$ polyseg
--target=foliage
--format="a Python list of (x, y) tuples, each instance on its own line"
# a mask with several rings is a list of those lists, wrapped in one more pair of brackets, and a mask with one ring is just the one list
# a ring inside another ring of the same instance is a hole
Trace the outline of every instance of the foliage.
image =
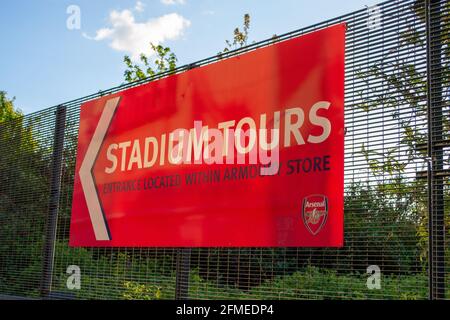
[[(320, 268), (307, 265), (298, 268), (292, 273), (282, 273), (271, 279), (267, 279), (259, 284), (243, 290), (236, 285), (219, 283), (213, 279), (206, 279), (201, 276), (198, 268), (192, 268), (190, 273), (189, 288), (189, 297), (197, 299), (215, 298), (224, 299), (426, 299), (428, 292), (427, 277), (426, 272), (394, 274), (383, 273), (381, 279), (381, 290), (369, 290), (366, 285), (368, 276), (364, 271), (358, 272), (349, 268), (344, 272), (332, 267), (328, 268)], [(62, 292), (73, 294), (80, 299), (122, 299), (145, 300), (173, 299), (175, 295), (175, 272), (161, 272), (162, 263), (157, 258), (149, 259), (136, 259), (131, 262), (132, 256), (119, 252), (99, 257), (95, 257), (91, 249), (81, 248), (68, 248), (64, 242), (58, 242), (56, 246), (56, 262), (54, 274), (53, 291)], [(71, 291), (66, 288), (66, 281), (68, 276), (65, 271), (66, 265), (75, 264), (81, 266), (81, 290), (75, 290)], [(37, 296), (37, 284), (25, 286), (11, 282), (5, 283), (0, 282), (0, 292), (11, 292), (25, 294), (29, 296)], [(29, 281), (38, 281), (41, 264), (37, 260), (16, 276), (25, 278)], [(450, 283), (447, 283), (447, 291), (450, 295)]]
[(347, 188), (345, 198), (345, 246), (342, 253), (343, 257), (341, 264), (345, 267), (347, 265), (352, 270), (363, 272), (368, 265), (378, 265), (384, 272), (393, 273), (418, 272), (426, 265), (421, 262), (421, 253), (423, 249), (419, 245), (419, 238), (416, 227), (422, 219), (424, 208), (416, 205), (417, 191), (412, 189), (401, 191), (399, 187), (410, 187), (399, 180), (396, 185), (381, 184), (372, 186), (368, 184), (354, 183)]
[[(389, 141), (398, 140), (394, 142), (386, 143), (381, 150), (362, 144), (359, 152), (364, 158), (367, 163), (371, 175), (379, 185), (375, 188), (384, 192), (386, 197), (395, 196), (397, 203), (415, 203), (414, 221), (418, 238), (418, 245), (421, 249), (421, 260), (425, 261), (427, 253), (428, 229), (426, 186), (426, 179), (408, 178), (401, 178), (420, 161), (425, 169), (429, 161), (427, 149), (428, 134), (427, 127), (419, 124), (428, 122), (427, 104), (423, 102), (427, 91), (427, 70), (418, 66), (416, 58), (420, 51), (426, 52), (426, 33), (417, 26), (411, 27), (405, 27), (399, 30), (399, 39), (395, 46), (379, 59), (375, 60), (372, 65), (360, 67), (355, 76), (366, 84), (358, 93), (360, 102), (356, 107), (377, 119), (382, 108), (383, 114), (388, 114), (400, 132), (398, 136), (391, 134), (382, 138)], [(441, 40), (443, 49), (441, 58), (442, 65), (440, 71), (434, 67), (434, 72), (440, 72), (444, 89), (450, 85), (450, 52), (449, 48), (450, 42), (444, 30)], [(410, 8), (415, 18), (420, 23), (425, 23), (425, 2), (416, 0)], [(449, 113), (443, 112), (442, 119), (442, 141), (448, 141), (450, 137), (450, 120)], [(450, 203), (450, 189), (444, 187), (444, 203)], [(450, 230), (450, 215), (445, 215), (445, 229)], [(443, 158), (444, 167), (450, 165), (450, 158)], [(410, 212), (398, 211), (398, 214), (406, 215)], [(448, 98), (444, 95), (443, 103), (448, 103)], [(450, 10), (450, 4), (447, 2), (445, 10)], [(383, 91), (379, 87), (379, 83), (383, 83)]]
[[(427, 121), (427, 105), (423, 103), (427, 88), (427, 71), (423, 68), (418, 68), (415, 58), (419, 50), (426, 51), (426, 33), (418, 28), (408, 27), (399, 31), (399, 40), (397, 45), (381, 58), (376, 60), (372, 65), (360, 67), (355, 76), (366, 84), (365, 88), (357, 91), (361, 101), (356, 107), (370, 114), (380, 112), (380, 108), (391, 116), (401, 130), (401, 137), (396, 145), (387, 147), (382, 151), (369, 150), (366, 146), (362, 145), (361, 152), (369, 163), (371, 171), (375, 176), (385, 173), (391, 176), (397, 174), (404, 173), (406, 167), (416, 159), (426, 160), (427, 154), (426, 144), (428, 135), (426, 127), (418, 125)], [(444, 88), (448, 87), (450, 70), (450, 53), (449, 46), (450, 42), (447, 36), (443, 36), (441, 40), (443, 45), (442, 68), (441, 72)], [(425, 22), (425, 2), (417, 0), (411, 8), (411, 10), (419, 21)], [(448, 140), (450, 136), (450, 119), (448, 113), (444, 113), (442, 118), (443, 124), (443, 140)], [(384, 86), (382, 90), (371, 84), (380, 82), (380, 79)], [(450, 5), (447, 3), (447, 10), (450, 9)]]
[[(189, 284), (189, 298), (198, 299), (325, 299), (427, 299), (427, 277), (426, 273), (396, 275), (381, 275), (381, 290), (371, 290), (366, 287), (368, 274), (355, 272), (351, 273), (341, 274), (334, 269), (326, 269), (308, 266), (298, 270), (294, 273), (289, 275), (280, 275), (248, 290), (226, 285), (222, 285), (210, 280), (206, 280), (199, 276), (198, 269), (191, 270)], [(175, 281), (175, 275), (169, 276), (157, 273), (151, 274), (134, 274), (132, 280), (115, 279), (111, 274), (97, 274), (85, 276), (81, 290), (75, 292), (78, 298), (101, 298), (144, 300), (173, 299), (175, 295), (174, 285)], [(147, 278), (158, 279), (157, 284)]]
[(226, 46), (222, 52), (219, 52), (219, 56), (220, 56), (230, 51), (234, 50), (239, 49), (248, 45), (249, 34), (250, 28), (251, 19), (249, 14), (248, 13), (244, 15), (243, 20), (242, 30), (238, 27), (235, 28), (233, 32), (233, 40), (225, 40), (226, 44)]
[[(289, 276), (279, 277), (274, 281), (263, 284), (262, 286), (251, 290), (250, 294), (253, 299), (254, 295), (258, 299), (267, 299), (272, 297), (264, 292), (274, 291), (279, 293), (279, 297), (286, 299), (380, 299), (427, 299), (427, 278), (425, 274), (407, 275), (381, 275), (381, 290), (370, 290), (366, 286), (368, 275), (364, 273), (348, 273), (343, 275), (332, 269), (321, 269), (314, 267), (308, 267)], [(279, 298), (274, 295), (272, 298)]]
[(148, 286), (134, 282), (130, 281), (126, 281), (124, 284), (125, 291), (123, 294), (123, 298), (126, 300), (157, 300), (161, 299), (161, 287), (155, 286)]
[[(0, 278), (0, 283), (14, 284), (8, 289), (13, 291), (22, 288), (37, 288), (39, 284), (39, 274), (32, 274), (40, 269), (35, 265), (41, 263), (41, 256), (43, 239), (42, 237), (48, 202), (49, 178), (49, 149), (46, 143), (37, 141), (33, 135), (34, 126), (39, 126), (39, 116), (24, 118), (20, 111), (15, 110), (13, 100), (9, 100), (4, 92), (0, 92), (0, 222), (0, 233), (2, 241), (0, 243)], [(31, 196), (24, 196), (29, 189), (38, 190)]]
[(17, 119), (21, 117), (22, 117), (22, 113), (14, 108), (14, 98), (12, 99), (8, 99), (7, 96), (6, 92), (2, 91), (0, 91), (0, 123)]
[(154, 60), (153, 64), (151, 63), (152, 59), (151, 56), (146, 56), (143, 52), (140, 56), (141, 65), (133, 63), (133, 62), (129, 56), (124, 56), (124, 61), (127, 68), (124, 73), (125, 81), (130, 82), (141, 80), (146, 78), (155, 76), (157, 74), (168, 72), (169, 74), (173, 73), (176, 68), (177, 58), (175, 54), (171, 50), (169, 47), (164, 47), (160, 45), (155, 45), (152, 43), (149, 44), (156, 55), (156, 59)]

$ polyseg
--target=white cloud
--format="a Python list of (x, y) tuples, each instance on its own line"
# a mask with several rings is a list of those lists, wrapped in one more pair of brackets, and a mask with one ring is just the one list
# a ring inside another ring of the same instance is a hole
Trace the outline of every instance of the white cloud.
[(139, 12), (143, 12), (144, 10), (145, 4), (140, 1), (137, 1), (137, 2), (134, 8), (135, 10), (135, 11)]
[(115, 50), (129, 53), (134, 62), (138, 60), (141, 53), (148, 55), (152, 55), (154, 53), (150, 47), (150, 43), (158, 45), (167, 40), (174, 40), (179, 38), (183, 33), (186, 28), (190, 26), (191, 22), (182, 16), (176, 13), (167, 14), (141, 23), (137, 22), (131, 10), (126, 9), (121, 11), (112, 11), (109, 16), (109, 27), (102, 28), (96, 31), (96, 35), (93, 38), (83, 34), (88, 39), (99, 41), (105, 40), (109, 42), (110, 47)]
[(165, 5), (170, 5), (181, 4), (185, 4), (185, 0), (161, 0), (161, 3)]

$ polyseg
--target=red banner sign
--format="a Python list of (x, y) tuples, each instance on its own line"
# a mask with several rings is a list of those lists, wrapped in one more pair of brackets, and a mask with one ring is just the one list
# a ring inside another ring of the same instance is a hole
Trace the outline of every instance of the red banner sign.
[(281, 246), (338, 247), (343, 245), (344, 83), (345, 25), (339, 24), (325, 29), (214, 63), (85, 103), (81, 108), (70, 236), (70, 246), (183, 247), (277, 247)]

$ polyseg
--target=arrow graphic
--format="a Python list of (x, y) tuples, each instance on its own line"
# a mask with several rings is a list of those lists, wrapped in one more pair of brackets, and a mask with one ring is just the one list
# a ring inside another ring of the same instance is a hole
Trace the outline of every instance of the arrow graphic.
[(104, 138), (109, 127), (115, 112), (119, 104), (120, 97), (109, 99), (106, 103), (99, 121), (89, 145), (79, 171), (80, 180), (85, 197), (95, 236), (96, 240), (101, 241), (108, 241), (112, 239), (108, 228), (106, 219), (103, 213), (94, 180), (92, 172), (98, 153), (99, 152)]

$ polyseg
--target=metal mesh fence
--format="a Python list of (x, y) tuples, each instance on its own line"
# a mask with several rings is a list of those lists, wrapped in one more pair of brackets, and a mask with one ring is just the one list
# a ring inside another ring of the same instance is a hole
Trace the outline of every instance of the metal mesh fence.
[[(317, 248), (219, 248), (173, 249), (151, 248), (69, 248), (68, 242), (80, 106), (83, 102), (168, 75), (163, 74), (151, 79), (121, 86), (0, 124), (0, 294), (16, 296), (91, 299), (171, 299), (183, 297), (198, 299), (404, 299), (449, 298), (450, 251), (449, 246), (450, 206), (449, 164), (450, 160), (449, 19), (450, 1), (400, 0), (390, 1), (231, 52), (225, 56), (209, 58), (176, 70), (180, 72), (322, 28), (340, 22), (347, 22), (345, 97), (345, 244), (341, 249)], [(69, 290), (66, 283), (72, 281), (66, 269), (74, 264), (81, 270), (81, 289)], [(368, 266), (378, 266), (381, 272), (381, 289), (368, 288)], [(55, 176), (55, 159), (62, 159), (61, 166)]]

